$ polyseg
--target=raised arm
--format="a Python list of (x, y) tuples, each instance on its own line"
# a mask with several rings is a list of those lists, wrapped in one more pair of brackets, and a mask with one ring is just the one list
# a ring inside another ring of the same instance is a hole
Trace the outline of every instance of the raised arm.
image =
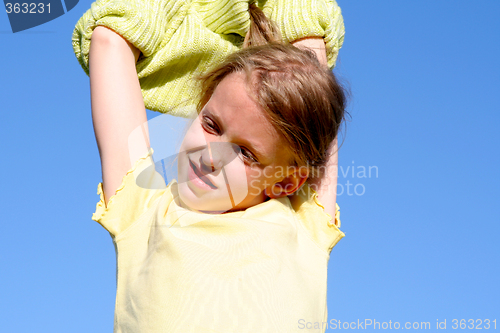
[[(336, 204), (336, 193), (337, 189), (338, 167), (337, 138), (331, 144), (328, 152), (330, 155), (326, 168), (325, 176), (319, 181), (313, 184), (311, 184), (318, 194), (318, 198), (325, 208), (325, 211), (333, 217), (335, 216)], [(292, 42), (293, 45), (300, 48), (308, 48), (313, 50), (316, 54), (321, 64), (327, 66), (327, 58), (325, 44), (323, 38), (319, 37), (309, 37), (311, 38), (306, 38)]]
[(120, 185), (123, 177), (131, 167), (131, 162), (136, 160), (146, 153), (149, 146), (149, 135), (146, 126), (143, 126), (144, 140), (137, 143), (138, 147), (131, 153), (129, 153), (128, 135), (136, 128), (146, 123), (147, 119), (145, 108), (135, 65), (140, 53), (140, 51), (115, 32), (102, 26), (97, 26), (92, 35), (89, 57), (90, 85), (92, 114), (93, 124), (101, 161), (103, 186), (106, 204)]

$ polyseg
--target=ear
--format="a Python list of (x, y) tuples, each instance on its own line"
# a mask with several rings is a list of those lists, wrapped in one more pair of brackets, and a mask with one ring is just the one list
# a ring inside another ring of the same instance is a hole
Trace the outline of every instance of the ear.
[(265, 189), (265, 195), (272, 199), (287, 196), (292, 194), (300, 188), (306, 181), (308, 177), (308, 173), (307, 169), (303, 169), (299, 167), (292, 173), (286, 177), (282, 180), (272, 185)]

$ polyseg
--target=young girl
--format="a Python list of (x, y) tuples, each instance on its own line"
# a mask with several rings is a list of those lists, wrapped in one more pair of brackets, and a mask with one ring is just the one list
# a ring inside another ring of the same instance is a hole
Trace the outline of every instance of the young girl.
[[(329, 157), (328, 151), (344, 116), (344, 96), (332, 73), (318, 62), (313, 54), (285, 44), (270, 44), (245, 48), (229, 57), (201, 78), (201, 94), (198, 105), (199, 115), (186, 133), (179, 156), (179, 179), (162, 188), (163, 179), (154, 170), (153, 149), (149, 147), (145, 109), (135, 66), (140, 54), (139, 50), (118, 34), (104, 27), (98, 27), (93, 31), (89, 60), (93, 121), (102, 164), (103, 180), (98, 189), (101, 198), (93, 218), (112, 234), (117, 254), (117, 293), (115, 319), (115, 332), (287, 332), (302, 331), (305, 323), (315, 323), (316, 331), (324, 331), (327, 319), (326, 304), (327, 263), (331, 249), (344, 235), (338, 228), (340, 222), (327, 214), (306, 181), (310, 178), (320, 178)], [(128, 139), (135, 128), (139, 128), (145, 139), (133, 141), (133, 149), (129, 150)], [(259, 39), (250, 34), (245, 45), (257, 45)], [(264, 30), (265, 40), (273, 40), (272, 30)]]

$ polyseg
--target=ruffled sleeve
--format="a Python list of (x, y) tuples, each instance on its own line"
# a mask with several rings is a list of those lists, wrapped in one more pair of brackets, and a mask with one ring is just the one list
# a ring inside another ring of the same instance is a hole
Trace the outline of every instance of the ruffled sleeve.
[(285, 40), (290, 42), (307, 37), (323, 37), (326, 44), (327, 54), (327, 64), (332, 69), (335, 65), (339, 50), (342, 46), (345, 32), (343, 19), (340, 8), (337, 4), (335, 0), (268, 0), (264, 6), (263, 10), (267, 17), (274, 21), (278, 26)]
[(106, 206), (102, 184), (98, 184), (97, 194), (101, 197), (96, 206), (92, 219), (102, 225), (114, 238), (138, 220), (143, 213), (149, 209), (154, 201), (163, 194), (166, 187), (164, 179), (155, 171), (154, 163), (152, 158), (153, 150), (151, 147), (147, 155), (136, 161), (134, 165), (123, 178), (121, 184), (114, 195), (109, 199)]
[(334, 220), (328, 213), (324, 212), (324, 207), (319, 201), (316, 192), (306, 183), (302, 188), (293, 195), (288, 197), (293, 209), (299, 217), (301, 222), (311, 237), (317, 244), (322, 249), (329, 254), (333, 248), (345, 235), (340, 229), (340, 209), (337, 203), (335, 216)]

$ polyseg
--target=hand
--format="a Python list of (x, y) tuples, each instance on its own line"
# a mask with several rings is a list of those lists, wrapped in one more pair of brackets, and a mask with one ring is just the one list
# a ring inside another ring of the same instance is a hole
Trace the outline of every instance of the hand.
[(322, 37), (308, 37), (292, 42), (292, 45), (302, 49), (307, 48), (312, 50), (316, 55), (318, 59), (321, 64), (327, 66), (327, 60), (326, 49), (324, 41)]

